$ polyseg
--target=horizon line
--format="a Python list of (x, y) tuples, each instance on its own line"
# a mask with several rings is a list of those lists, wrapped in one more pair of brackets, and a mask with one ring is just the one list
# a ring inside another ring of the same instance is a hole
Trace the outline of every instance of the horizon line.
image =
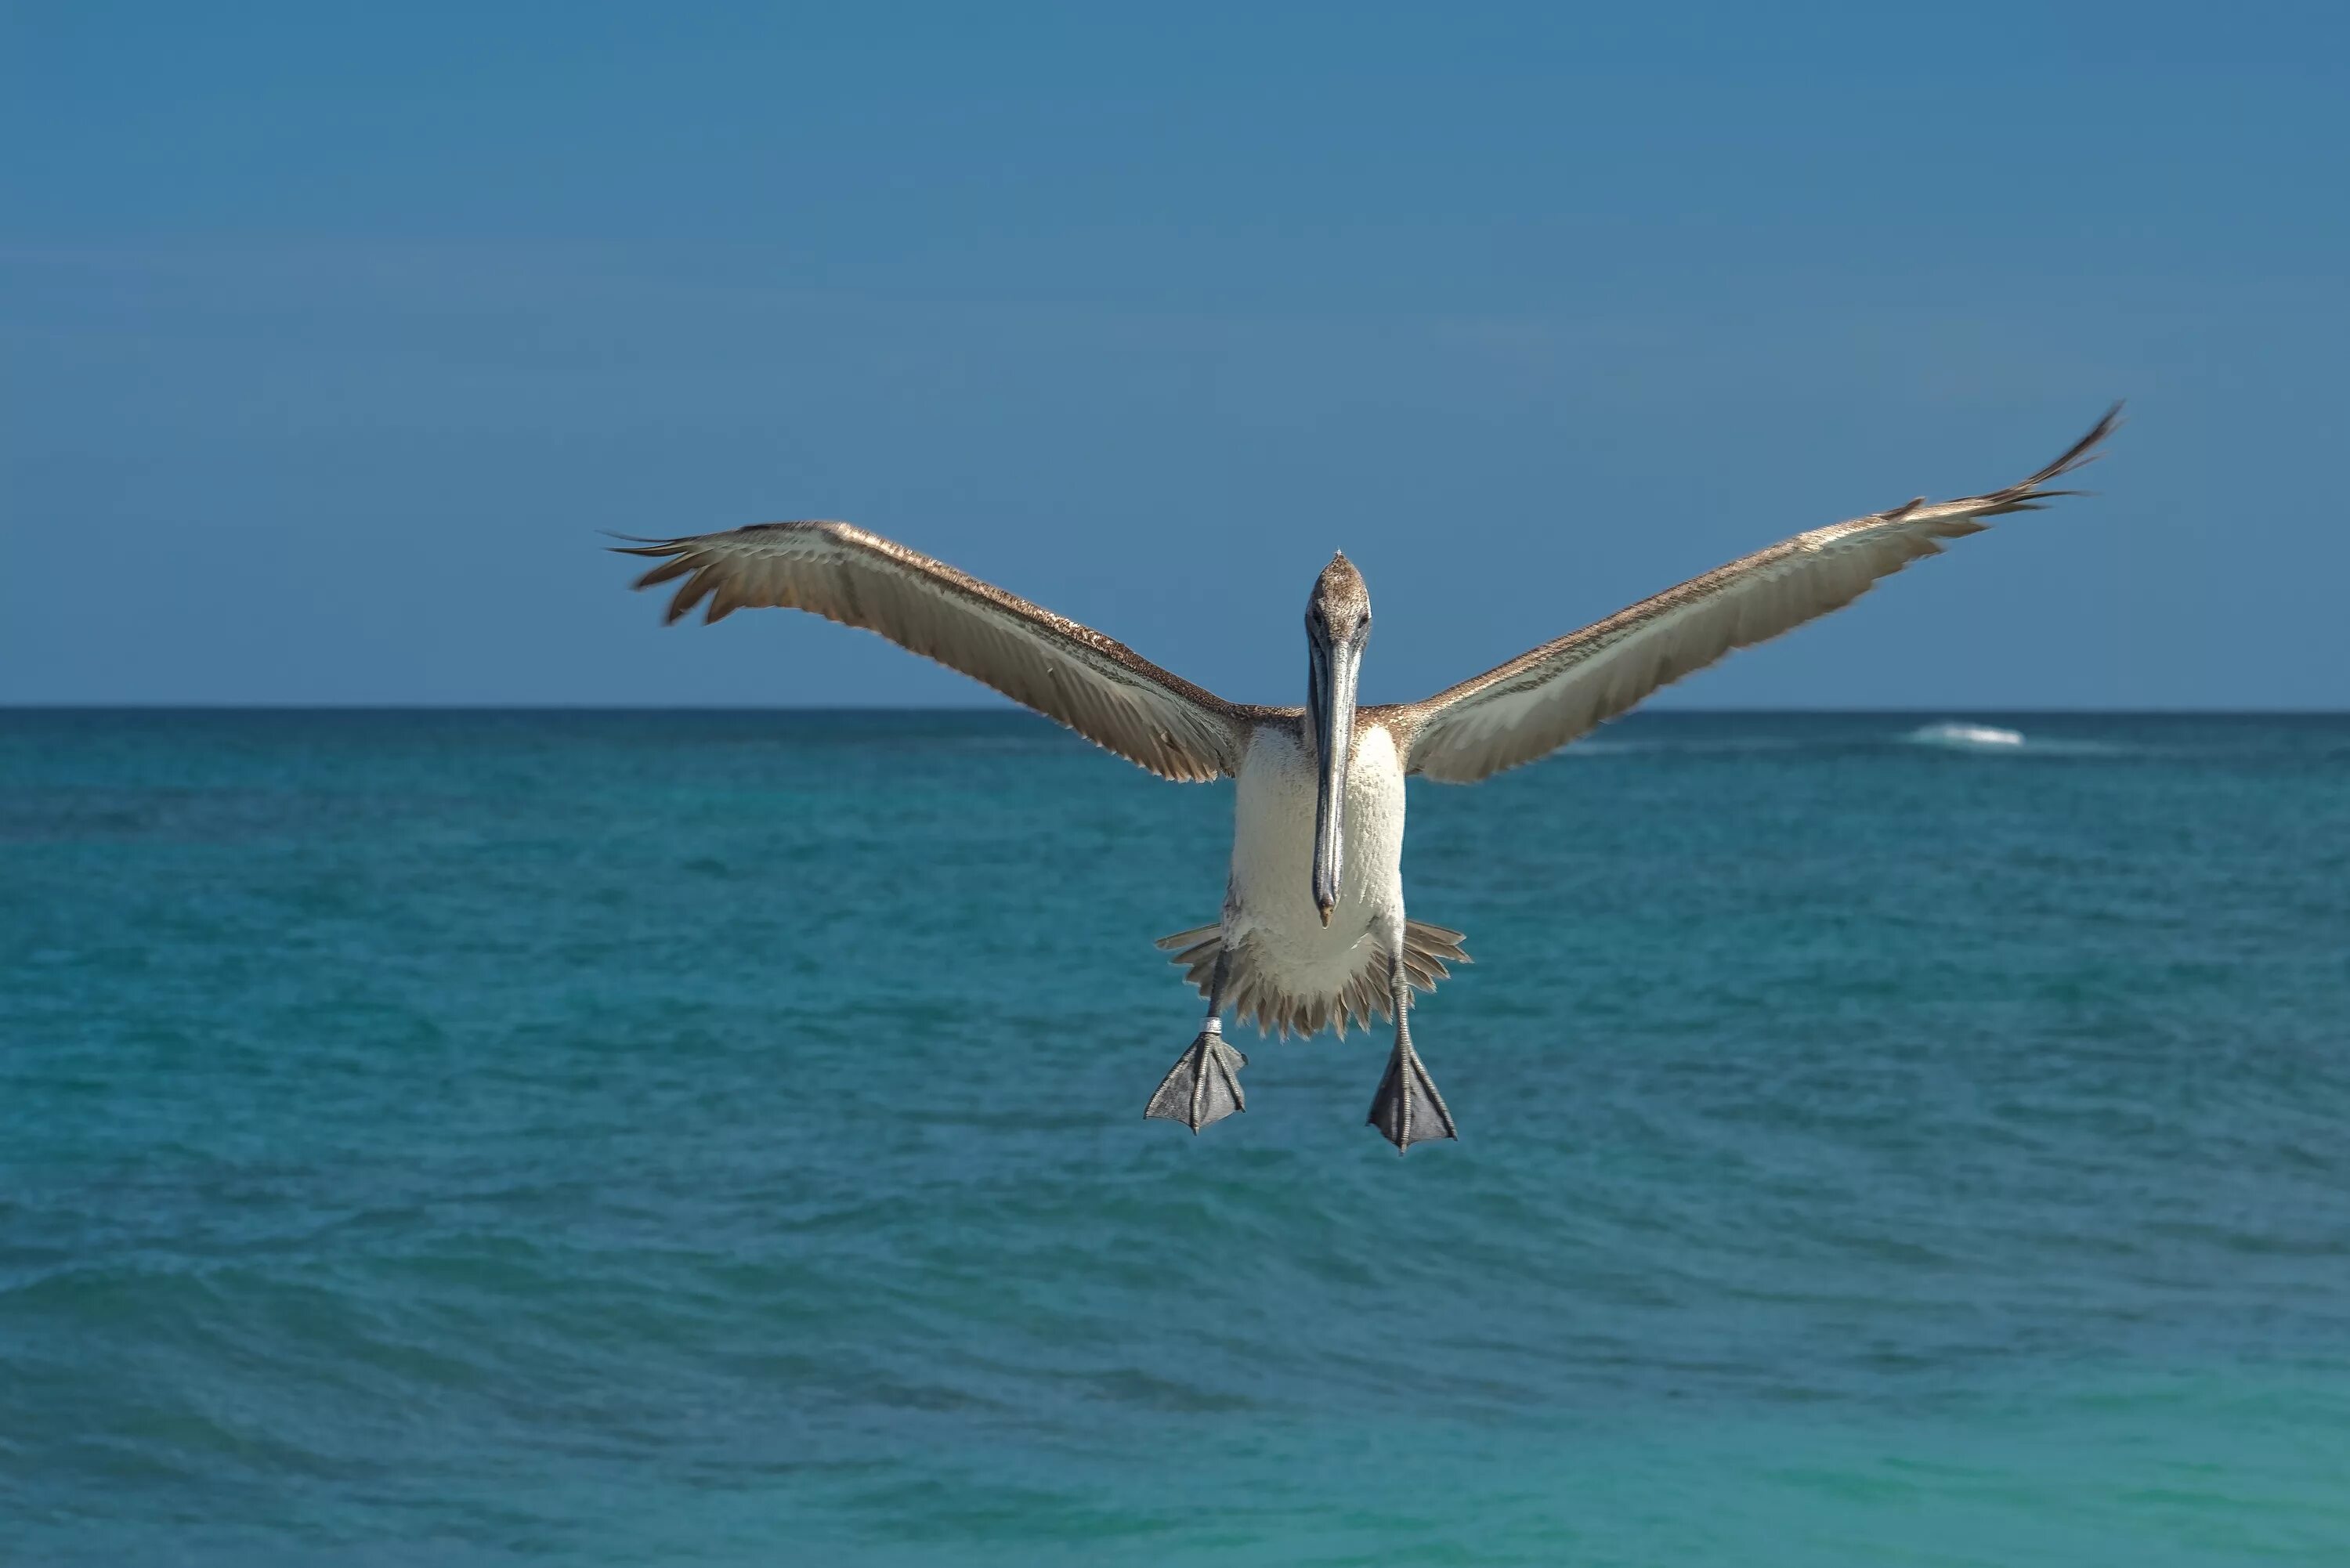
[[(160, 714), (164, 713), (238, 713), (719, 714), (995, 716), (1030, 720), (1066, 729), (1058, 722), (1013, 703), (937, 705), (869, 704), (746, 704), (455, 701), (276, 702), (273, 701), (99, 702), (0, 701), (0, 714), (65, 713)], [(1815, 716), (1894, 717), (2021, 716), (2350, 718), (2350, 708), (2013, 706), (1984, 703), (1902, 707), (1821, 705), (1703, 707), (1676, 704), (1638, 708), (1606, 723), (1646, 716), (1727, 717)]]

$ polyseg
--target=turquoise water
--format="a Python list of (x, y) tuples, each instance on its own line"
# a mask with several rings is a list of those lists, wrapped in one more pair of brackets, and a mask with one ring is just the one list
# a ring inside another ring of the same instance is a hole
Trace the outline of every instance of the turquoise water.
[[(1230, 788), (1163, 785), (1017, 714), (0, 714), (0, 1562), (36, 1563), (2228, 1563), (2350, 1560), (2350, 719), (1642, 715), (1552, 762), (1467, 791), (1415, 785), (1406, 880), (1415, 915), (1465, 929), (1476, 958), (1419, 1013), (1416, 1035), (1464, 1134), (1400, 1159), (1363, 1124), (1384, 1044), (1243, 1040), (1251, 1110), (1198, 1137), (1139, 1113), (1199, 1012), (1149, 939), (1216, 915)], [(2020, 744), (1930, 729), (1947, 717), (2020, 730)]]

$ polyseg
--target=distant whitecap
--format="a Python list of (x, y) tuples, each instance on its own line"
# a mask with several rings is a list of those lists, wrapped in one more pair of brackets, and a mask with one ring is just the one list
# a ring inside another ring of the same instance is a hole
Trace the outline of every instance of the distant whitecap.
[(1964, 722), (1946, 722), (1924, 725), (1910, 732), (1907, 739), (1914, 743), (1972, 750), (2010, 749), (2022, 746), (2026, 738), (2020, 731), (1994, 726)]

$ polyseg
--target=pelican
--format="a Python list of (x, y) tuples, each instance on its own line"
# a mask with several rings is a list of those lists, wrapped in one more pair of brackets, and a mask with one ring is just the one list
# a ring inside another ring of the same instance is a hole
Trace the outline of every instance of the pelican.
[(1226, 1017), (1287, 1036), (1391, 1020), (1393, 1045), (1367, 1119), (1402, 1153), (1417, 1142), (1458, 1137), (1453, 1117), (1415, 1047), (1409, 1019), (1415, 991), (1430, 992), (1466, 955), (1461, 932), (1408, 919), (1400, 878), (1408, 775), (1465, 784), (1544, 756), (1681, 678), (1852, 602), (1881, 578), (2002, 516), (2076, 493), (2047, 485), (2090, 461), (2118, 422), (2118, 403), (2082, 440), (2031, 477), (2000, 490), (1937, 504), (1923, 499), (1796, 535), (1684, 583), (1414, 704), (1358, 706), (1357, 684), (1373, 619), (1365, 578), (1341, 552), (1317, 576), (1305, 611), (1308, 680), (1302, 708), (1233, 704), (1155, 665), (1118, 642), (893, 541), (840, 521), (782, 521), (697, 536), (634, 540), (620, 551), (657, 560), (637, 588), (683, 579), (666, 608), (671, 624), (707, 600), (706, 623), (749, 607), (793, 607), (868, 630), (971, 677), (1166, 780), (1236, 779), (1233, 847), (1219, 920), (1159, 940), (1207, 1001), (1203, 1023), (1149, 1101), (1145, 1114), (1201, 1129), (1246, 1106), (1238, 1076), (1247, 1059), (1222, 1037)]

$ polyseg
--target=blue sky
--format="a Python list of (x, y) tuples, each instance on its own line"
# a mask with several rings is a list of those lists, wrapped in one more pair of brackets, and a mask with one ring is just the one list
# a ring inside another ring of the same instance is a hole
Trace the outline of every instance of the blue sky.
[(1334, 547), (1363, 566), (1380, 610), (1366, 697), (1413, 698), (1759, 545), (1859, 511), (2017, 478), (2126, 395), (2133, 417), (2086, 501), (2002, 524), (1834, 618), (1675, 690), (1691, 706), (2350, 707), (2350, 536), (2336, 499), (2350, 309), (2350, 30), (2336, 8), (1654, 7), (1597, 22), (1563, 7), (130, 6), (0, 4), (0, 702), (966, 703), (986, 694), (862, 635), (780, 613), (666, 632), (596, 532), (689, 533), (807, 514), (850, 517), (1093, 624), (1235, 700), (1296, 701), (1304, 595)]

